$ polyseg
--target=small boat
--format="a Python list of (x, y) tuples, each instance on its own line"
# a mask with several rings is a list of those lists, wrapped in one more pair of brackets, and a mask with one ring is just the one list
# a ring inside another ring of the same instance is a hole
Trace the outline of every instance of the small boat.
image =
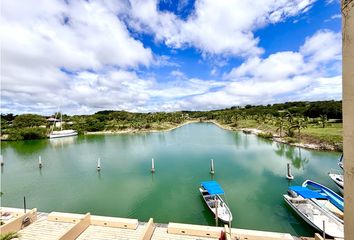
[(321, 195), (326, 199), (324, 201), (319, 199), (318, 203), (322, 206), (326, 207), (337, 216), (342, 216), (344, 211), (344, 199), (336, 193), (330, 189), (316, 182), (309, 180), (307, 180), (303, 182), (302, 187), (305, 187), (313, 190)]
[(232, 214), (229, 208), (225, 202), (220, 196), (220, 195), (224, 194), (224, 191), (216, 181), (206, 181), (201, 183), (201, 187), (199, 189), (200, 193), (211, 212), (216, 216), (222, 221), (226, 223), (228, 223), (232, 221)]
[(342, 174), (330, 173), (328, 174), (330, 178), (334, 181), (337, 187), (342, 194), (344, 193), (344, 178)]
[(312, 199), (325, 199), (327, 198), (317, 192), (305, 187), (299, 186), (293, 186), (288, 188), (288, 193), (283, 195), (285, 202), (306, 222), (311, 226), (321, 233), (325, 232), (326, 235), (335, 238), (344, 238), (344, 223), (328, 211), (316, 204)]
[(343, 155), (343, 153), (338, 161), (338, 166), (342, 169), (344, 169)]

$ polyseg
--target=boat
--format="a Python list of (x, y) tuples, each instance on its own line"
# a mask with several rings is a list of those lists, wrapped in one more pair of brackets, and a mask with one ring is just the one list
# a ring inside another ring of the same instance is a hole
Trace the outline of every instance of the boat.
[(341, 174), (332, 173), (328, 173), (329, 177), (334, 181), (337, 187), (342, 194), (344, 193), (344, 176)]
[(341, 174), (332, 173), (328, 173), (329, 177), (334, 181), (337, 187), (342, 194), (344, 193), (344, 176)]
[(344, 170), (343, 154), (342, 154), (338, 161), (338, 166), (342, 169)]
[(74, 136), (78, 135), (77, 131), (73, 130), (62, 130), (58, 131), (53, 131), (49, 134), (49, 138), (60, 138), (65, 137)]
[(317, 203), (328, 208), (328, 209), (336, 215), (340, 216), (343, 215), (344, 209), (344, 199), (332, 190), (316, 182), (309, 180), (307, 180), (303, 182), (302, 187), (308, 188), (312, 190), (313, 190), (321, 195), (326, 199), (324, 200), (318, 200)]
[(219, 196), (224, 194), (224, 192), (220, 185), (215, 181), (206, 181), (201, 183), (199, 190), (202, 197), (208, 207), (213, 214), (224, 223), (228, 223), (232, 221), (232, 214), (229, 208), (226, 203), (226, 202)]
[(323, 232), (328, 236), (335, 238), (344, 238), (344, 225), (343, 221), (341, 221), (331, 213), (318, 205), (311, 199), (326, 199), (326, 197), (317, 192), (305, 187), (301, 186), (290, 186), (287, 193), (283, 195), (285, 202), (307, 223), (322, 234)]
[(74, 136), (78, 135), (77, 131), (71, 129), (65, 130), (62, 129), (62, 115), (60, 112), (61, 117), (60, 118), (60, 131), (54, 131), (55, 123), (54, 121), (54, 123), (50, 133), (49, 136), (50, 139), (54, 138), (58, 138)]

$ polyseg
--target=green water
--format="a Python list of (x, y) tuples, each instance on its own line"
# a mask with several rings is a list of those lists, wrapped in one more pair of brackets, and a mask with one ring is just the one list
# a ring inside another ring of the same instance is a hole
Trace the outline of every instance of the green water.
[[(137, 218), (141, 221), (146, 221), (152, 216), (155, 222), (165, 223), (174, 222), (214, 225), (213, 217), (201, 199), (198, 189), (200, 182), (211, 179), (209, 171), (211, 157), (215, 164), (215, 179), (221, 184), (226, 193), (226, 198), (234, 217), (232, 227), (262, 230), (286, 232), (296, 235), (313, 235), (313, 231), (285, 205), (282, 194), (286, 192), (289, 182), (285, 178), (287, 162), (291, 163), (295, 180), (289, 184), (296, 185), (309, 178), (336, 189), (326, 173), (330, 170), (337, 168), (338, 153), (313, 151), (291, 147), (246, 134), (224, 130), (211, 123), (197, 123), (187, 125), (169, 132), (141, 134), (86, 136), (50, 140), (3, 142), (1, 151), (6, 165), (2, 169), (2, 205), (10, 207), (23, 207), (23, 196), (26, 196), (27, 207), (36, 207), (43, 212), (60, 211), (124, 217)], [(156, 172), (152, 175), (150, 171), (151, 165), (151, 157), (155, 159)], [(101, 173), (96, 172), (97, 159), (101, 158)], [(42, 171), (38, 167), (38, 158), (41, 154), (43, 165)]]

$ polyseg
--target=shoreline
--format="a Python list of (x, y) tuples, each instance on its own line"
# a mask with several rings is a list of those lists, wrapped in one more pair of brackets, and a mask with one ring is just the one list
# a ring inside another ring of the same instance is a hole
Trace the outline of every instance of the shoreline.
[(191, 123), (196, 123), (201, 122), (198, 120), (189, 120), (189, 121), (179, 124), (175, 126), (172, 126), (168, 128), (159, 130), (157, 129), (129, 129), (114, 131), (105, 131), (89, 132), (85, 132), (84, 135), (110, 135), (129, 134), (150, 133), (166, 132), (171, 131)]
[(128, 134), (152, 133), (164, 132), (168, 132), (192, 123), (212, 123), (221, 128), (225, 130), (232, 131), (241, 131), (246, 134), (253, 134), (259, 137), (263, 134), (269, 134), (273, 135), (267, 139), (280, 143), (286, 144), (291, 146), (314, 150), (327, 151), (338, 151), (335, 146), (329, 144), (323, 143), (310, 143), (294, 142), (290, 142), (285, 139), (284, 138), (270, 132), (265, 131), (255, 128), (234, 128), (220, 123), (215, 120), (202, 120), (204, 121), (196, 120), (190, 120), (183, 123), (164, 129), (159, 130), (155, 129), (148, 130), (130, 129), (123, 130), (117, 131), (107, 131), (91, 132), (87, 132), (83, 135), (105, 135)]

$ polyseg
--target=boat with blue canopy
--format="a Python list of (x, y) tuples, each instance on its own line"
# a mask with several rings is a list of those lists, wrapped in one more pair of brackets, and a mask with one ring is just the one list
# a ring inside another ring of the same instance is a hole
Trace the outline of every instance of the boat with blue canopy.
[(210, 210), (217, 218), (226, 223), (228, 223), (232, 221), (232, 214), (229, 208), (226, 203), (220, 196), (225, 194), (224, 191), (219, 184), (215, 181), (203, 181), (200, 186), (199, 190), (205, 202)]
[(321, 233), (325, 232), (326, 235), (335, 238), (344, 238), (344, 222), (335, 215), (322, 206), (317, 201), (321, 201), (323, 200), (329, 202), (327, 196), (303, 186), (290, 186), (287, 193), (283, 195), (285, 202), (306, 222), (314, 228)]
[(329, 201), (339, 209), (342, 211), (344, 211), (344, 199), (332, 190), (326, 187), (325, 186), (311, 180), (307, 180), (303, 182), (302, 186), (308, 188), (309, 188), (317, 192), (328, 199)]

